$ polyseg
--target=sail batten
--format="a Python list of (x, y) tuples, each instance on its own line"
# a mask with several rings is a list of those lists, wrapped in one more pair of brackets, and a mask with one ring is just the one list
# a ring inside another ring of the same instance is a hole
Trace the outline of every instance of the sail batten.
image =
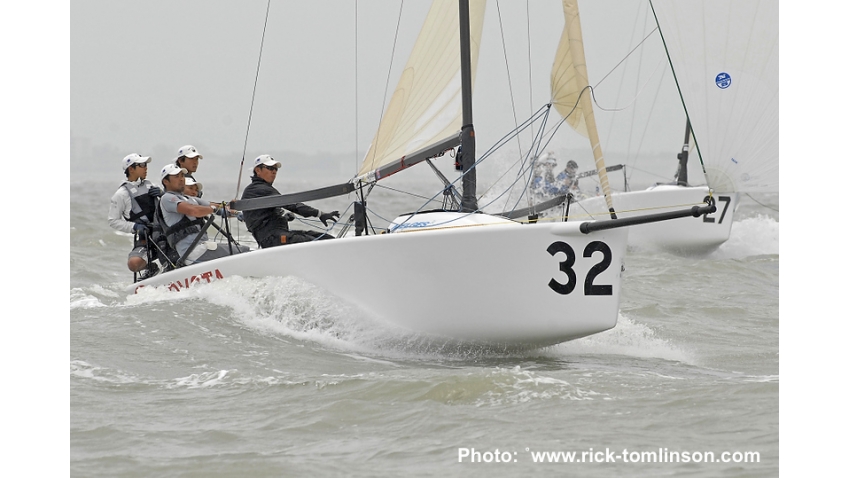
[[(459, 33), (458, 9), (456, 0), (436, 0), (432, 5), (397, 85), (384, 113), (380, 124), (358, 172), (357, 177), (377, 176), (385, 178), (385, 173), (397, 171), (406, 167), (403, 160), (420, 151), (436, 149), (447, 143), (447, 138), (458, 135), (462, 127), (460, 60), (458, 53)], [(470, 21), (471, 65), (473, 76), (477, 65), (484, 13), (485, 0), (469, 0)]]

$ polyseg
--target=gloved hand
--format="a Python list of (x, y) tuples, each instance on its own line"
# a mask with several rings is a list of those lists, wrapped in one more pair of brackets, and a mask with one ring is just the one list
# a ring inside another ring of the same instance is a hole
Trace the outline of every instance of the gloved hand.
[(244, 222), (244, 216), (242, 211), (238, 211), (236, 215), (237, 219), (242, 222)]
[(159, 187), (153, 186), (149, 188), (148, 195), (149, 195), (153, 197), (161, 197), (163, 193), (161, 189)]
[(133, 227), (134, 232), (143, 233), (147, 233), (148, 229), (148, 226), (144, 224), (140, 223), (135, 223)]
[(295, 218), (294, 214), (290, 212), (286, 212), (283, 216), (284, 219), (289, 222), (295, 220)]
[(338, 220), (340, 215), (338, 211), (333, 211), (329, 213), (324, 213), (320, 214), (319, 218), (327, 228), (328, 222), (326, 221), (336, 218), (336, 220)]
[(223, 218), (225, 218), (228, 216), (228, 212), (226, 208), (224, 207), (218, 207), (218, 208), (215, 213), (217, 215)]

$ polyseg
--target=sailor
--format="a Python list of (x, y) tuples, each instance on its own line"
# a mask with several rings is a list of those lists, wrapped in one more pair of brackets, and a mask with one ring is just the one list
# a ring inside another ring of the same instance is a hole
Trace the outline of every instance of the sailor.
[(147, 171), (151, 158), (134, 153), (123, 157), (122, 164), (126, 179), (111, 198), (108, 216), (108, 223), (112, 228), (125, 233), (134, 233), (134, 243), (133, 248), (129, 254), (127, 266), (133, 273), (142, 271), (147, 267), (148, 255), (147, 242), (154, 216), (157, 198), (161, 195), (162, 191), (146, 179)]
[(540, 195), (553, 194), (557, 191), (556, 180), (554, 174), (554, 169), (557, 165), (557, 160), (552, 152), (547, 152), (539, 156), (535, 164), (531, 184), (532, 191)]
[[(321, 232), (306, 230), (289, 230), (288, 222), (295, 219), (293, 212), (305, 217), (318, 217), (327, 228), (329, 220), (339, 219), (339, 211), (325, 213), (302, 203), (277, 207), (242, 211), (243, 217), (247, 227), (254, 237), (261, 248), (273, 247), (288, 244), (313, 241), (319, 239), (331, 239), (335, 237), (325, 232)], [(249, 199), (277, 195), (281, 194), (272, 185), (282, 164), (267, 154), (257, 156), (254, 162), (253, 175), (250, 183), (243, 192), (242, 199)]]
[(195, 181), (192, 177), (186, 175), (185, 179), (184, 194), (191, 197), (200, 197), (203, 189), (203, 185), (199, 182)]
[[(178, 167), (174, 164), (167, 164), (161, 171), (161, 181), (166, 192), (162, 196), (160, 203), (163, 219), (165, 223), (165, 234), (170, 246), (176, 250), (180, 257), (184, 256), (199, 234), (207, 216), (214, 213), (224, 218), (232, 213), (228, 208), (215, 205), (203, 199), (184, 195), (186, 169)], [(183, 259), (185, 264), (206, 261), (230, 255), (232, 250), (233, 254), (249, 251), (248, 247), (235, 244), (221, 243), (210, 241), (205, 231), (195, 248)]]
[(569, 192), (575, 192), (579, 190), (577, 172), (578, 166), (576, 162), (572, 160), (569, 160), (565, 168), (555, 179), (557, 186), (557, 194), (566, 194)]
[[(175, 161), (176, 166), (187, 170), (185, 177), (194, 179), (194, 174), (197, 170), (199, 165), (199, 160), (204, 158), (193, 145), (183, 145), (178, 151), (178, 155)], [(199, 188), (197, 197), (202, 197), (202, 192)]]

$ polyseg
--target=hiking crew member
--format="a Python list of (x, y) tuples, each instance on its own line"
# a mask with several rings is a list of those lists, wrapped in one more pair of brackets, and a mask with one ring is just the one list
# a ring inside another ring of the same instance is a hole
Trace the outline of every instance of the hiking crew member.
[[(199, 165), (199, 160), (204, 158), (193, 145), (185, 145), (178, 150), (178, 155), (174, 162), (177, 166), (186, 170), (185, 177), (194, 179), (194, 174), (197, 170)], [(202, 197), (202, 188), (198, 188), (198, 192), (197, 197)]]
[(146, 179), (147, 171), (151, 158), (134, 153), (128, 155), (122, 160), (122, 164), (126, 179), (111, 198), (108, 216), (108, 223), (112, 228), (122, 232), (135, 234), (133, 248), (129, 254), (127, 266), (133, 272), (140, 272), (146, 268), (148, 255), (147, 246), (148, 235), (151, 231), (157, 199), (161, 194), (161, 190)]
[[(242, 211), (245, 224), (254, 237), (261, 248), (271, 247), (295, 243), (308, 242), (319, 239), (331, 239), (335, 237), (325, 232), (303, 230), (289, 230), (288, 222), (295, 219), (293, 212), (304, 217), (318, 217), (327, 228), (329, 220), (339, 219), (339, 211), (323, 213), (319, 210), (301, 203), (296, 204), (247, 211)], [(266, 154), (256, 158), (254, 162), (254, 174), (251, 179), (251, 183), (245, 188), (241, 199), (246, 199), (270, 196), (281, 194), (272, 185), (282, 164)]]
[(185, 177), (184, 193), (186, 196), (195, 197), (200, 197), (201, 193), (203, 189), (203, 185), (192, 178), (188, 176)]
[[(205, 222), (206, 215), (215, 214), (224, 217), (231, 212), (226, 208), (222, 208), (203, 199), (184, 195), (185, 179), (186, 170), (173, 164), (167, 164), (161, 171), (161, 180), (166, 193), (161, 197), (160, 205), (165, 227), (165, 234), (170, 246), (176, 250), (180, 257), (184, 256), (200, 232)], [(246, 246), (209, 241), (205, 231), (196, 246), (184, 260), (185, 264), (190, 264), (228, 256), (232, 247), (234, 253), (246, 252), (250, 249)]]

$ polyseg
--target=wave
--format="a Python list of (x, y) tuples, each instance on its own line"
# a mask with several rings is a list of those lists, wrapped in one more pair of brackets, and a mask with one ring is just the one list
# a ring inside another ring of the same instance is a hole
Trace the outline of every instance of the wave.
[(729, 239), (713, 253), (712, 258), (725, 259), (731, 259), (749, 257), (761, 255), (779, 255), (779, 222), (771, 217), (760, 215), (758, 216), (735, 221), (732, 226)]
[(692, 364), (696, 361), (691, 353), (671, 343), (667, 340), (657, 336), (654, 330), (643, 324), (635, 322), (620, 314), (617, 326), (607, 331), (587, 337), (557, 345), (552, 348), (555, 353), (565, 356), (570, 356), (594, 354), (605, 355), (619, 355), (642, 358), (655, 358)]
[(396, 328), (378, 320), (359, 308), (341, 300), (333, 294), (296, 277), (245, 278), (233, 277), (176, 293), (159, 288), (146, 288), (127, 298), (127, 306), (147, 302), (170, 301), (191, 303), (199, 300), (229, 309), (231, 319), (259, 334), (281, 336), (301, 341), (311, 342), (334, 352), (359, 357), (363, 360), (460, 362), (493, 358), (568, 357), (591, 354), (624, 355), (635, 357), (649, 357), (690, 363), (694, 361), (689, 354), (657, 336), (652, 329), (621, 315), (615, 328), (599, 334), (550, 347), (527, 349), (485, 345), (460, 344), (439, 338), (425, 336)]

